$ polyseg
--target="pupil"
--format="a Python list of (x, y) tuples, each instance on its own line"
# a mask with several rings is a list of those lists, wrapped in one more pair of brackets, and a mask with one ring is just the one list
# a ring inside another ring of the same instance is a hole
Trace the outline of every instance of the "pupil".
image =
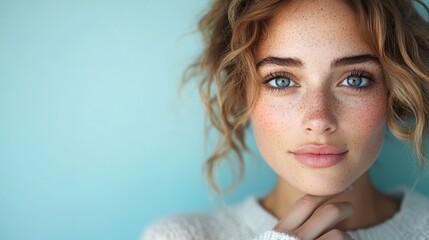
[(285, 87), (289, 86), (290, 82), (290, 81), (284, 78), (277, 78), (275, 81), (276, 85), (279, 87)]
[(362, 78), (360, 77), (349, 77), (348, 80), (347, 79), (349, 85), (354, 86), (359, 86), (361, 84), (362, 80)]

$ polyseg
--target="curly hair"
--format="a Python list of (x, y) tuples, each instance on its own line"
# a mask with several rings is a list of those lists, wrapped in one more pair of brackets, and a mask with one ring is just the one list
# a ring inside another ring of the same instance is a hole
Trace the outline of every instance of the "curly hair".
[[(281, 0), (215, 0), (208, 11), (199, 21), (199, 30), (203, 35), (205, 46), (201, 55), (190, 68), (192, 77), (198, 80), (200, 95), (206, 108), (210, 122), (209, 127), (213, 127), (219, 131), (219, 140), (216, 147), (205, 163), (205, 170), (211, 187), (220, 194), (220, 189), (214, 176), (215, 171), (221, 161), (227, 159), (231, 153), (235, 155), (239, 166), (238, 181), (244, 176), (244, 151), (248, 150), (245, 140), (245, 133), (249, 124), (250, 114), (255, 104), (259, 87), (256, 83), (259, 77), (256, 71), (255, 54), (258, 45), (265, 35), (269, 20), (291, 1)], [(429, 115), (429, 25), (417, 11), (413, 4), (420, 4), (428, 14), (429, 9), (422, 1), (402, 0), (344, 0), (356, 14), (362, 32), (368, 44), (381, 63), (388, 91), (387, 125), (396, 138), (412, 142), (422, 170), (425, 166), (424, 139), (428, 129)]]

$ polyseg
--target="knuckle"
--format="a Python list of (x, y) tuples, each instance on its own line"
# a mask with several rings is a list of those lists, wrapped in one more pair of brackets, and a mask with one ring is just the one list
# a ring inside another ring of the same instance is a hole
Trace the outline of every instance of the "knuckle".
[(318, 240), (344, 240), (349, 239), (345, 236), (349, 236), (345, 234), (345, 233), (338, 229), (333, 229), (331, 230), (322, 236), (317, 239)]
[(295, 230), (290, 232), (290, 234), (291, 234), (299, 239), (305, 239), (304, 235), (301, 229), (297, 229)]
[(332, 231), (331, 229), (331, 236), (329, 236), (333, 238), (331, 239), (336, 239), (340, 240), (344, 239), (344, 234), (341, 230), (337, 229), (333, 229)]
[(329, 215), (336, 218), (341, 216), (341, 209), (338, 205), (331, 203), (329, 203), (324, 206), (322, 210), (324, 213), (325, 214)]
[(310, 196), (306, 195), (307, 196), (304, 196), (300, 198), (296, 201), (294, 205), (299, 208), (302, 207), (310, 205), (312, 202), (312, 198)]
[(285, 231), (284, 227), (283, 227), (281, 222), (280, 222), (274, 226), (273, 229), (275, 231), (280, 232), (284, 232)]

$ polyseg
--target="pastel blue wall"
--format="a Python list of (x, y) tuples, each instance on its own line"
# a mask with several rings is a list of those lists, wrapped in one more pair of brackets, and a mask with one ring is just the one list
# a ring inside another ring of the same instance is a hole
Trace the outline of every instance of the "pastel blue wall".
[[(179, 96), (178, 87), (183, 68), (197, 55), (200, 44), (199, 38), (189, 33), (209, 1), (198, 0), (178, 1), (97, 0), (53, 1), (0, 0), (0, 240), (137, 239), (144, 227), (156, 218), (176, 212), (212, 209), (201, 168), (205, 154), (203, 140), (204, 117), (197, 93), (190, 85)], [(412, 185), (415, 171), (407, 161), (408, 153), (388, 136), (380, 159), (373, 171), (376, 184), (384, 190), (398, 184)], [(276, 178), (256, 153), (253, 160), (248, 156), (249, 167), (247, 178), (238, 190), (225, 199), (230, 203), (235, 202), (250, 194), (262, 195), (269, 191)], [(428, 178), (417, 187), (428, 194)], [(251, 147), (255, 148), (254, 142), (249, 138)]]

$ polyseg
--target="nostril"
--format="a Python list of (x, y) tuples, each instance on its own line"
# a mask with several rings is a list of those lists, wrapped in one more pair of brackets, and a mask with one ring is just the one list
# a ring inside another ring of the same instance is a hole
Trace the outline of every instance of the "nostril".
[(334, 123), (323, 122), (325, 123), (317, 122), (318, 123), (313, 122), (312, 126), (309, 126), (305, 128), (305, 132), (309, 133), (310, 134), (317, 134), (330, 133), (334, 131), (335, 131), (336, 127), (332, 125)]

